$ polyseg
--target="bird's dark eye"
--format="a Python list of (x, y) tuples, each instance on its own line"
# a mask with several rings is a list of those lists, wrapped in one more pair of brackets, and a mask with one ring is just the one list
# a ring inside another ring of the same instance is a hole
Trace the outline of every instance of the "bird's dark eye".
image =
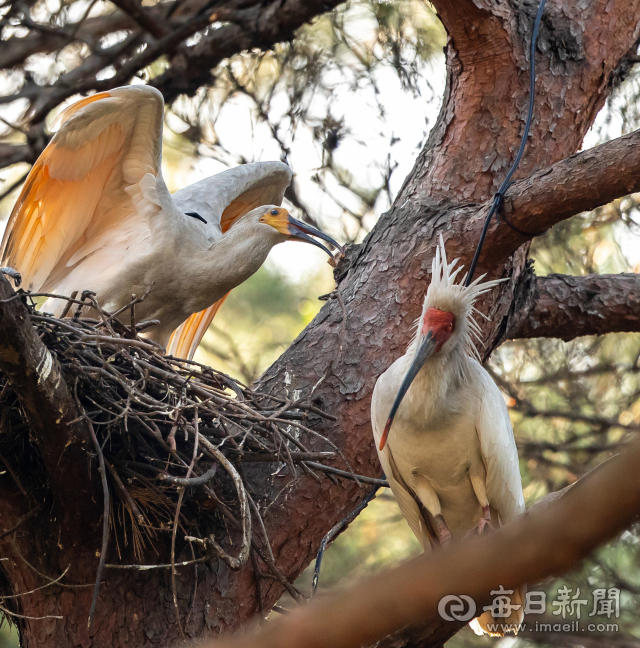
[(205, 224), (207, 224), (207, 221), (201, 216), (196, 212), (186, 212), (185, 215), (187, 215), (196, 219), (199, 220)]
[(271, 210), (271, 215), (275, 216), (279, 214), (279, 211), (276, 209)]

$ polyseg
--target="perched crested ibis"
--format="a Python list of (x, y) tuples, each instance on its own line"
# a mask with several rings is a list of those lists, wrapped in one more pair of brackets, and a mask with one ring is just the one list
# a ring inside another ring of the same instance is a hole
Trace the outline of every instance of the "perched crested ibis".
[[(415, 335), (405, 354), (394, 362), (378, 379), (372, 396), (371, 419), (380, 461), (404, 516), (425, 550), (506, 524), (525, 510), (516, 446), (506, 404), (497, 386), (481, 364), (472, 338), (480, 336), (480, 328), (474, 319), (476, 298), (494, 288), (499, 281), (481, 282), (482, 276), (467, 287), (455, 281), (462, 268), (454, 261), (448, 265), (442, 237), (432, 264), (432, 275)], [(513, 593), (510, 606), (520, 606), (507, 616), (494, 618), (489, 610), (471, 623), (477, 633), (501, 634), (487, 624), (519, 624), (523, 617), (524, 588)]]

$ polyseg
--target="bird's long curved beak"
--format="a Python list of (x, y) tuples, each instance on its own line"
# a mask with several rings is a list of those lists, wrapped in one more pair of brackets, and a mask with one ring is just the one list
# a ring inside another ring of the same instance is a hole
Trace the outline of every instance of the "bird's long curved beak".
[(403, 399), (410, 386), (427, 359), (434, 351), (437, 344), (432, 332), (430, 330), (420, 343), (415, 357), (407, 373), (404, 378), (396, 397), (387, 420), (380, 442), (379, 449), (383, 450), (392, 424), (396, 414)]
[(298, 240), (310, 243), (324, 250), (329, 256), (333, 257), (333, 253), (326, 247), (311, 237), (317, 237), (327, 242), (342, 253), (344, 252), (343, 248), (336, 241), (326, 234), (319, 230), (309, 225), (295, 219), (290, 215), (288, 215), (287, 224), (287, 232), (293, 240)]

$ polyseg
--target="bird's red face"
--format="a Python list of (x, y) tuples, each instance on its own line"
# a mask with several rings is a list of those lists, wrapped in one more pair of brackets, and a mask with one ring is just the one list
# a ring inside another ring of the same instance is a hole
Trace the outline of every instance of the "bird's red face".
[(384, 449), (389, 431), (395, 415), (404, 396), (427, 359), (434, 353), (438, 352), (451, 336), (455, 327), (455, 317), (453, 313), (439, 310), (434, 308), (428, 308), (425, 313), (422, 322), (421, 335), (413, 361), (401, 385), (384, 428), (379, 447), (380, 451)]
[(422, 325), (422, 335), (427, 335), (430, 331), (436, 343), (435, 352), (439, 352), (445, 342), (450, 338), (455, 328), (455, 317), (453, 313), (443, 311), (433, 308), (429, 308), (425, 313)]

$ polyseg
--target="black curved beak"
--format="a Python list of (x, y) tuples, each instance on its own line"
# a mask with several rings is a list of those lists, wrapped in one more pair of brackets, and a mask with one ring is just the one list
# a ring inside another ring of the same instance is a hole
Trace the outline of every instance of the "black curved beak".
[(401, 385), (392, 407), (385, 426), (379, 447), (380, 451), (384, 448), (392, 424), (398, 409), (405, 395), (416, 376), (426, 361), (433, 353), (437, 343), (430, 330), (420, 343), (415, 357)]
[(332, 258), (334, 254), (326, 247), (311, 237), (317, 237), (327, 242), (344, 254), (343, 248), (334, 240), (329, 236), (321, 231), (309, 225), (295, 219), (289, 214), (287, 221), (287, 232), (294, 240), (298, 240), (310, 243), (322, 249)]

